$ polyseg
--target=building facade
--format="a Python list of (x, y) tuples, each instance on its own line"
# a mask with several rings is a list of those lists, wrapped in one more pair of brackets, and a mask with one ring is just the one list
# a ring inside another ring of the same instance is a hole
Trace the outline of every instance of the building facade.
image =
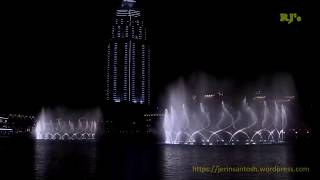
[(116, 12), (116, 14), (112, 24), (111, 38), (108, 43), (105, 53), (106, 62), (104, 71), (105, 73), (105, 99), (110, 102), (124, 102), (136, 104), (144, 104), (149, 105), (150, 103), (151, 90), (150, 57), (150, 48), (147, 39), (147, 32), (145, 26), (143, 17), (140, 11), (136, 7), (136, 2), (133, 0), (123, 0), (120, 8)]
[(3, 136), (22, 136), (20, 135), (26, 136), (30, 136), (32, 132), (32, 127), (34, 126), (35, 122), (35, 116), (31, 115), (17, 114), (11, 114), (5, 115), (1, 114), (0, 117), (0, 137)]

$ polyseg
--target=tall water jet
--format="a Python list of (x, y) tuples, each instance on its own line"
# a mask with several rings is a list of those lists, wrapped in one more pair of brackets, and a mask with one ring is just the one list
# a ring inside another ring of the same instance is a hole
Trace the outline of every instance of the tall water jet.
[(72, 112), (64, 109), (63, 111), (54, 110), (50, 109), (45, 109), (43, 108), (39, 114), (35, 128), (34, 132), (36, 139), (55, 140), (84, 140), (95, 139), (97, 131), (97, 122), (102, 121), (102, 114), (99, 109), (89, 110), (76, 112)]
[[(196, 92), (190, 88), (181, 81), (177, 85), (183, 87), (174, 87), (170, 94), (170, 98), (167, 106), (170, 109), (165, 109), (163, 122), (164, 142), (168, 144), (200, 144), (204, 145), (223, 144), (233, 144), (280, 143), (284, 141), (284, 136), (288, 121), (288, 104), (292, 103), (291, 93), (284, 96), (278, 96), (275, 100), (273, 95), (269, 97), (259, 94), (246, 95), (240, 102), (230, 102), (224, 98), (224, 93), (220, 90), (207, 90), (207, 87), (201, 87), (201, 92)], [(196, 85), (192, 84), (193, 88)], [(179, 90), (183, 91), (180, 94)], [(202, 83), (208, 85), (209, 83)]]

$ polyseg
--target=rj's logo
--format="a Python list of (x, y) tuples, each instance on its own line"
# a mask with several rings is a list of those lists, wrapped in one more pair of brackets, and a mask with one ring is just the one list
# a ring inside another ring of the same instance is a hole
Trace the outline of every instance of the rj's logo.
[(298, 22), (302, 21), (301, 20), (301, 16), (298, 16), (297, 13), (280, 13), (280, 22), (286, 23), (290, 24), (295, 21)]

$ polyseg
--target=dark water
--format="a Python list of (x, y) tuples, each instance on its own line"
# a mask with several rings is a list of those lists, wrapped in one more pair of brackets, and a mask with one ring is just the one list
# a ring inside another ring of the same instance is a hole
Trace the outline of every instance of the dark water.
[[(266, 145), (244, 146), (214, 146), (208, 147), (198, 146), (164, 145), (136, 143), (121, 144), (109, 143), (83, 142), (62, 142), (44, 141), (40, 142), (28, 141), (7, 141), (0, 141), (0, 151), (1, 157), (0, 164), (0, 172), (2, 179), (166, 179), (247, 179), (299, 179), (311, 176), (312, 171), (316, 171), (315, 162), (315, 157), (312, 153), (312, 146), (306, 145)], [(267, 166), (290, 167), (310, 167), (310, 173), (224, 173), (220, 174), (206, 173), (197, 173), (192, 171), (192, 166), (250, 166), (263, 167)]]

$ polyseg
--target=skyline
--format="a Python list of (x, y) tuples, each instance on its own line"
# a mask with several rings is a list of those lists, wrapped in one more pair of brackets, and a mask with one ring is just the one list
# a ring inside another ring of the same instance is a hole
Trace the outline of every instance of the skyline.
[[(307, 108), (312, 103), (311, 98), (314, 91), (312, 83), (304, 81), (306, 77), (315, 81), (315, 74), (312, 57), (314, 53), (306, 41), (311, 38), (313, 30), (309, 29), (308, 20), (303, 27), (298, 26), (291, 32), (277, 21), (278, 8), (272, 7), (271, 2), (264, 7), (259, 3), (260, 10), (254, 10), (247, 7), (245, 12), (240, 9), (246, 7), (246, 3), (237, 8), (228, 6), (227, 3), (218, 3), (213, 14), (211, 8), (199, 3), (172, 3), (164, 0), (156, 5), (146, 1), (137, 1), (145, 15), (145, 21), (150, 32), (154, 82), (155, 97), (164, 92), (168, 84), (183, 76), (187, 76), (196, 71), (204, 71), (216, 77), (234, 79), (240, 86), (252, 81), (261, 75), (271, 75), (275, 72), (287, 72), (293, 75), (297, 85), (298, 93), (302, 98)], [(103, 4), (75, 4), (55, 5), (43, 4), (47, 9), (38, 9), (30, 4), (25, 9), (22, 4), (8, 9), (14, 16), (7, 16), (6, 27), (5, 47), (1, 56), (2, 62), (1, 81), (5, 86), (0, 96), (3, 108), (10, 109), (21, 106), (22, 109), (31, 106), (37, 107), (42, 105), (59, 104), (84, 105), (88, 104), (95, 105), (103, 100), (103, 51), (105, 42), (111, 35), (110, 29), (112, 21), (112, 16), (121, 1), (114, 1)], [(241, 12), (243, 20), (230, 20)], [(270, 31), (275, 32), (280, 36), (269, 38), (266, 34), (271, 35)], [(306, 46), (289, 46), (299, 42)], [(253, 51), (264, 55), (257, 58)], [(296, 59), (303, 59), (303, 63), (292, 61)], [(212, 16), (217, 17), (212, 23)], [(256, 68), (248, 67), (255, 64)], [(257, 17), (251, 14), (261, 14)], [(272, 48), (267, 44), (273, 43)], [(279, 42), (288, 42), (285, 45)], [(309, 70), (306, 74), (305, 69)], [(211, 42), (212, 46), (208, 46)], [(11, 104), (12, 108), (8, 108)]]

